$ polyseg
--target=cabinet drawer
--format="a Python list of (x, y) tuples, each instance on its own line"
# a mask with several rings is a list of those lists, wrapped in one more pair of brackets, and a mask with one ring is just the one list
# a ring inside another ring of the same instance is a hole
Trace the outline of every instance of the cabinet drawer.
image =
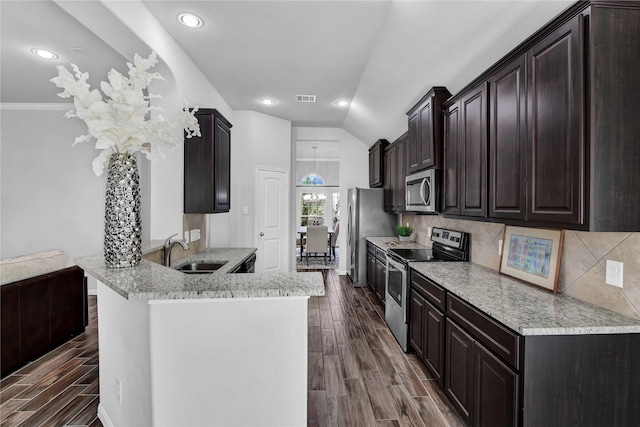
[(519, 357), (521, 344), (521, 337), (514, 332), (501, 325), (474, 307), (449, 293), (447, 300), (447, 316), (455, 321), (481, 343), (516, 370), (520, 370), (519, 361)]
[(376, 249), (375, 245), (370, 242), (367, 242), (367, 252), (373, 256), (375, 256)]
[(444, 289), (429, 279), (411, 269), (411, 287), (417, 291), (437, 308), (443, 312), (445, 311), (446, 307), (445, 303), (446, 293)]
[(386, 263), (386, 252), (383, 250), (377, 247), (376, 248), (376, 258), (385, 263)]

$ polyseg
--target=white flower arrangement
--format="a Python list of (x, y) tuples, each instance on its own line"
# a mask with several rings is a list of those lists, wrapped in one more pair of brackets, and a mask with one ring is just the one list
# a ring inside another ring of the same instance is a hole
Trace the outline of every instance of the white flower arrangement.
[[(182, 109), (175, 121), (171, 122), (164, 118), (162, 108), (150, 105), (149, 99), (162, 97), (160, 95), (145, 93), (152, 80), (159, 79), (164, 80), (160, 74), (147, 72), (152, 67), (159, 62), (154, 51), (145, 59), (135, 53), (134, 64), (127, 63), (129, 70), (127, 78), (112, 68), (108, 74), (108, 82), (102, 81), (100, 87), (107, 99), (103, 101), (102, 94), (96, 89), (92, 90), (87, 82), (89, 75), (80, 71), (76, 64), (71, 64), (75, 76), (62, 65), (57, 67), (58, 75), (50, 80), (64, 91), (57, 95), (63, 98), (73, 97), (74, 109), (67, 112), (64, 117), (76, 117), (82, 119), (88, 127), (88, 133), (76, 138), (73, 145), (96, 138), (95, 148), (103, 151), (92, 162), (93, 169), (97, 177), (101, 175), (112, 154), (143, 152), (149, 160), (165, 157), (162, 148), (176, 146), (182, 139), (182, 133), (177, 131), (184, 129), (186, 137), (201, 136), (198, 122), (195, 114), (197, 107), (190, 111), (186, 108)], [(157, 148), (152, 150), (152, 144)]]

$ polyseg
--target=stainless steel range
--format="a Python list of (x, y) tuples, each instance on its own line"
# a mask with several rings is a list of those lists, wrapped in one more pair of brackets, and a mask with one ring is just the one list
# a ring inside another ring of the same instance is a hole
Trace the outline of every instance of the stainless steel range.
[(408, 352), (408, 334), (409, 285), (408, 264), (412, 262), (457, 261), (469, 261), (469, 247), (470, 237), (469, 233), (433, 227), (432, 231), (431, 240), (433, 242), (432, 249), (422, 249), (390, 248), (387, 252), (387, 264), (385, 318), (387, 324), (404, 351)]

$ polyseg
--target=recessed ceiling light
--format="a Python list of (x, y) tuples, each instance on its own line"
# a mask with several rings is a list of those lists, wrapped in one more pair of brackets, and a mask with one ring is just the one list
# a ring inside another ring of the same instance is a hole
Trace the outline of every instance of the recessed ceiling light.
[(345, 107), (349, 105), (349, 102), (345, 100), (338, 100), (340, 101), (336, 101), (335, 104), (341, 107)]
[(178, 15), (178, 20), (184, 25), (191, 28), (199, 28), (203, 26), (203, 20), (199, 17), (193, 14), (189, 13), (182, 13)]
[(260, 102), (265, 105), (274, 105), (275, 103), (276, 102), (272, 99), (266, 98), (262, 98), (264, 99), (260, 99)]
[(34, 54), (44, 59), (54, 59), (58, 58), (58, 56), (52, 52), (49, 51), (44, 49), (35, 48), (31, 50)]

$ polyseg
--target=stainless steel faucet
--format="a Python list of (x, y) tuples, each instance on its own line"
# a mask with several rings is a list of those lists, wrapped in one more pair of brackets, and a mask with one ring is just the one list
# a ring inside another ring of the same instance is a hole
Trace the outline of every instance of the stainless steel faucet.
[(177, 240), (171, 241), (172, 238), (178, 235), (177, 233), (170, 236), (165, 240), (164, 245), (164, 249), (165, 261), (164, 265), (167, 267), (171, 267), (171, 251), (176, 244), (180, 244), (185, 251), (189, 250), (188, 246), (184, 240)]

